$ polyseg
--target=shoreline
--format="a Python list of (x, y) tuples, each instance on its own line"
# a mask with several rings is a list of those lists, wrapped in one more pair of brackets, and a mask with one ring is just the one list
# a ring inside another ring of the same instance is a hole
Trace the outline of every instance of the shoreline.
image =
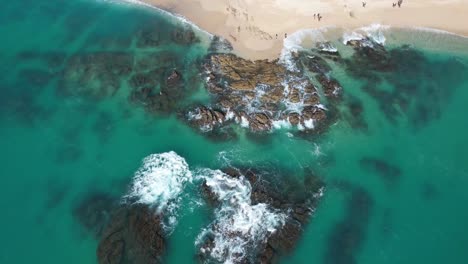
[[(374, 24), (378, 24), (396, 28), (425, 31), (436, 33), (445, 33), (455, 36), (468, 37), (468, 29), (462, 22), (465, 15), (468, 11), (468, 3), (460, 0), (414, 0), (410, 2), (404, 1), (401, 8), (392, 7), (392, 0), (379, 0), (367, 3), (364, 8), (361, 1), (339, 0), (326, 0), (318, 2), (306, 3), (296, 0), (269, 0), (260, 2), (251, 0), (220, 0), (215, 2), (208, 0), (180, 0), (176, 2), (169, 0), (123, 0), (130, 3), (135, 3), (158, 8), (175, 15), (186, 20), (202, 30), (226, 39), (233, 45), (233, 53), (241, 57), (252, 60), (261, 59), (276, 59), (280, 57), (286, 37), (303, 30), (321, 30), (325, 28), (333, 28), (340, 29), (344, 32), (352, 32)], [(324, 10), (319, 12), (323, 18), (320, 22), (313, 15), (316, 10)]]

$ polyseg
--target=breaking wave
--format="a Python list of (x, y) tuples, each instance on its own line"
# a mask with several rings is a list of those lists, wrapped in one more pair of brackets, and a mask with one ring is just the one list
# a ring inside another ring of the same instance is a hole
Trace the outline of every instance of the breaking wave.
[[(206, 185), (213, 194), (219, 200), (220, 204), (215, 211), (215, 220), (206, 228), (201, 233), (197, 238), (196, 245), (200, 247), (201, 253), (218, 262), (227, 263), (238, 263), (256, 251), (276, 229), (284, 225), (286, 221), (287, 215), (263, 203), (253, 205), (251, 199), (251, 193), (252, 189), (250, 184), (243, 176), (236, 178), (231, 177), (224, 173), (218, 170), (203, 169), (198, 174), (200, 179), (204, 180)], [(205, 243), (208, 238), (211, 243)]]
[(391, 28), (389, 26), (377, 24), (372, 24), (372, 25), (364, 27), (359, 28), (350, 32), (346, 32), (343, 34), (342, 41), (343, 39), (343, 44), (345, 44), (350, 41), (355, 40), (363, 40), (367, 38), (371, 39), (373, 41), (378, 44), (383, 45), (385, 44), (386, 40), (384, 33), (386, 31)]
[(317, 29), (306, 29), (300, 30), (291, 34), (283, 40), (283, 48), (280, 55), (280, 61), (289, 71), (297, 72), (298, 70), (293, 60), (293, 54), (304, 49), (313, 43), (321, 42), (326, 40), (324, 33), (328, 31), (329, 27), (325, 27)]
[(181, 195), (187, 183), (192, 183), (192, 174), (189, 169), (189, 167), (184, 158), (172, 151), (159, 154), (152, 154), (144, 159), (141, 166), (136, 172), (129, 193), (124, 198), (124, 202), (145, 204), (156, 208), (158, 213), (163, 213), (167, 216), (167, 220), (165, 224), (168, 230), (172, 229), (177, 223), (177, 213), (179, 205), (181, 201)]

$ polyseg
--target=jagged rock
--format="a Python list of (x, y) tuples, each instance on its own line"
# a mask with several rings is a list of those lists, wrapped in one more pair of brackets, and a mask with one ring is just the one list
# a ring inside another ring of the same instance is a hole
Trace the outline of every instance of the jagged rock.
[[(310, 125), (304, 127), (304, 122), (311, 117), (317, 117), (322, 118), (327, 116), (321, 114), (324, 110), (316, 110), (312, 113), (306, 111), (306, 117), (302, 116), (304, 112), (299, 109), (321, 104), (317, 89), (312, 83), (309, 77), (305, 75), (303, 71), (288, 70), (283, 64), (278, 61), (259, 60), (251, 61), (240, 58), (232, 54), (210, 54), (204, 63), (203, 68), (207, 82), (206, 87), (213, 96), (213, 105), (222, 109), (225, 113), (229, 111), (236, 113), (235, 121), (246, 128), (247, 124), (251, 132), (264, 132), (271, 131), (273, 127), (273, 121), (292, 121), (292, 125), (300, 129), (308, 130), (315, 129)], [(328, 77), (322, 80), (323, 73), (328, 73), (331, 69), (323, 58), (313, 57), (302, 52), (295, 54), (293, 60), (300, 61), (320, 74), (318, 79), (323, 81), (325, 95), (336, 97), (340, 87), (337, 81)], [(290, 119), (289, 115), (294, 113)]]
[(304, 120), (311, 120), (322, 121), (326, 119), (326, 114), (324, 110), (320, 108), (312, 106), (308, 106), (303, 109), (302, 116)]
[(301, 101), (300, 94), (298, 89), (292, 88), (289, 93), (288, 98), (289, 101), (293, 103), (299, 103)]
[(103, 264), (138, 263), (161, 263), (161, 257), (165, 250), (164, 232), (161, 223), (162, 221), (161, 216), (157, 215), (152, 209), (144, 205), (134, 205), (127, 207), (123, 207), (114, 214), (112, 219), (104, 232), (97, 251), (98, 262)]
[(192, 125), (199, 128), (203, 131), (210, 131), (214, 128), (222, 124), (226, 121), (225, 113), (220, 110), (215, 110), (202, 106), (194, 109), (187, 114), (189, 121)]
[(265, 114), (261, 113), (257, 113), (250, 115), (249, 118), (250, 129), (255, 132), (264, 131), (268, 131), (271, 129), (272, 125), (271, 119)]
[(291, 124), (292, 125), (296, 126), (300, 123), (301, 117), (298, 113), (291, 113), (290, 115), (289, 113), (288, 119)]
[(238, 57), (232, 54), (215, 54), (210, 57), (207, 65), (210, 72), (220, 72), (229, 82), (230, 89), (243, 91), (250, 90), (254, 90), (257, 85), (262, 84), (274, 86), (280, 84), (282, 79), (286, 71), (284, 67), (280, 66), (276, 61), (261, 60), (255, 61), (246, 60)]
[[(275, 263), (281, 255), (292, 251), (300, 238), (305, 226), (309, 221), (312, 213), (321, 197), (324, 186), (323, 182), (314, 176), (309, 174), (305, 178), (305, 182), (296, 182), (286, 181), (273, 183), (265, 181), (261, 175), (271, 174), (268, 179), (274, 179), (274, 173), (270, 171), (251, 169), (229, 167), (222, 170), (229, 176), (238, 179), (243, 176), (251, 184), (251, 199), (252, 205), (263, 203), (274, 209), (287, 214), (286, 222), (273, 233), (266, 237), (266, 241), (256, 241), (261, 244), (254, 246), (255, 250), (251, 248), (247, 249), (242, 259), (234, 263)], [(221, 202), (209, 185), (202, 184), (202, 190), (209, 204), (213, 206), (218, 206)], [(208, 251), (216, 245), (212, 237), (207, 236), (202, 248), (203, 252), (200, 255), (202, 262), (210, 259)], [(278, 175), (278, 179), (290, 178), (283, 175)], [(233, 233), (228, 236), (241, 236), (241, 234)]]

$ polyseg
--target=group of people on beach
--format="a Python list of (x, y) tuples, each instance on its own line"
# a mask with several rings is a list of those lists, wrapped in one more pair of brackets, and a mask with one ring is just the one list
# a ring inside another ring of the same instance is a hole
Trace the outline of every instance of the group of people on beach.
[[(319, 22), (323, 17), (319, 14), (321, 13), (314, 13), (313, 15), (314, 19), (318, 19)], [(401, 6), (403, 2), (403, 0), (398, 0), (398, 2), (396, 3), (392, 3), (393, 7), (397, 7), (395, 6), (401, 7)], [(362, 2), (362, 6), (365, 8), (367, 3), (368, 2)], [(284, 37), (287, 38), (287, 33), (285, 33)], [(278, 34), (276, 34), (276, 39), (278, 38)]]
[(320, 13), (315, 14), (314, 12), (314, 19), (316, 19), (317, 18), (319, 22), (322, 18), (322, 15), (321, 17)]
[(399, 9), (400, 8), (403, 2), (403, 0), (399, 0), (397, 3), (393, 3), (393, 7), (396, 7), (398, 4)]

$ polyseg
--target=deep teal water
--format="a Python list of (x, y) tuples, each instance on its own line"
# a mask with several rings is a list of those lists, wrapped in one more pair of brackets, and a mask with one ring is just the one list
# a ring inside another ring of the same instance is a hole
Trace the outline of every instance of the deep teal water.
[[(195, 132), (174, 115), (156, 115), (147, 113), (142, 106), (129, 101), (130, 88), (125, 75), (102, 96), (77, 84), (62, 84), (60, 74), (71, 58), (93, 52), (132, 54), (137, 62), (154, 55), (154, 63), (165, 69), (176, 67), (191, 78), (186, 87), (192, 101), (205, 101), (208, 97), (193, 72), (194, 66), (207, 52), (206, 42), (191, 46), (177, 45), (170, 41), (170, 32), (177, 22), (160, 13), (135, 7), (91, 0), (67, 1), (40, 1), (24, 0), (3, 3), (0, 13), (0, 92), (0, 131), (2, 191), (0, 195), (1, 215), (0, 263), (95, 263), (97, 242), (78, 222), (73, 213), (74, 209), (88, 195), (96, 192), (123, 195), (142, 159), (152, 153), (175, 151), (186, 159), (191, 168), (207, 167), (216, 169), (226, 165), (226, 161), (244, 164), (270, 164), (290, 170), (288, 177), (299, 177), (304, 167), (309, 167), (328, 184), (325, 194), (295, 251), (283, 259), (283, 263), (465, 263), (468, 258), (467, 204), (468, 200), (468, 120), (465, 115), (468, 98), (468, 40), (465, 50), (444, 49), (444, 41), (450, 41), (452, 37), (433, 36), (441, 44), (437, 51), (400, 47), (406, 41), (395, 34), (392, 55), (400, 61), (396, 71), (383, 74), (371, 73), (384, 81), (377, 83), (352, 75), (335, 63), (333, 73), (345, 89), (344, 102), (339, 106), (343, 116), (324, 134), (313, 139), (291, 137), (283, 130), (272, 133), (267, 141), (255, 142), (238, 127), (239, 141), (214, 142)], [(167, 263), (192, 263), (196, 251), (194, 241), (200, 230), (210, 222), (209, 210), (186, 203), (182, 208), (178, 225), (170, 237)], [(139, 29), (149, 28), (158, 32), (160, 48), (141, 47), (138, 42)], [(348, 108), (350, 102), (362, 105), (362, 118)], [(392, 168), (384, 171), (373, 166), (375, 160), (383, 161)], [(159, 59), (164, 53), (172, 56), (168, 63)]]

